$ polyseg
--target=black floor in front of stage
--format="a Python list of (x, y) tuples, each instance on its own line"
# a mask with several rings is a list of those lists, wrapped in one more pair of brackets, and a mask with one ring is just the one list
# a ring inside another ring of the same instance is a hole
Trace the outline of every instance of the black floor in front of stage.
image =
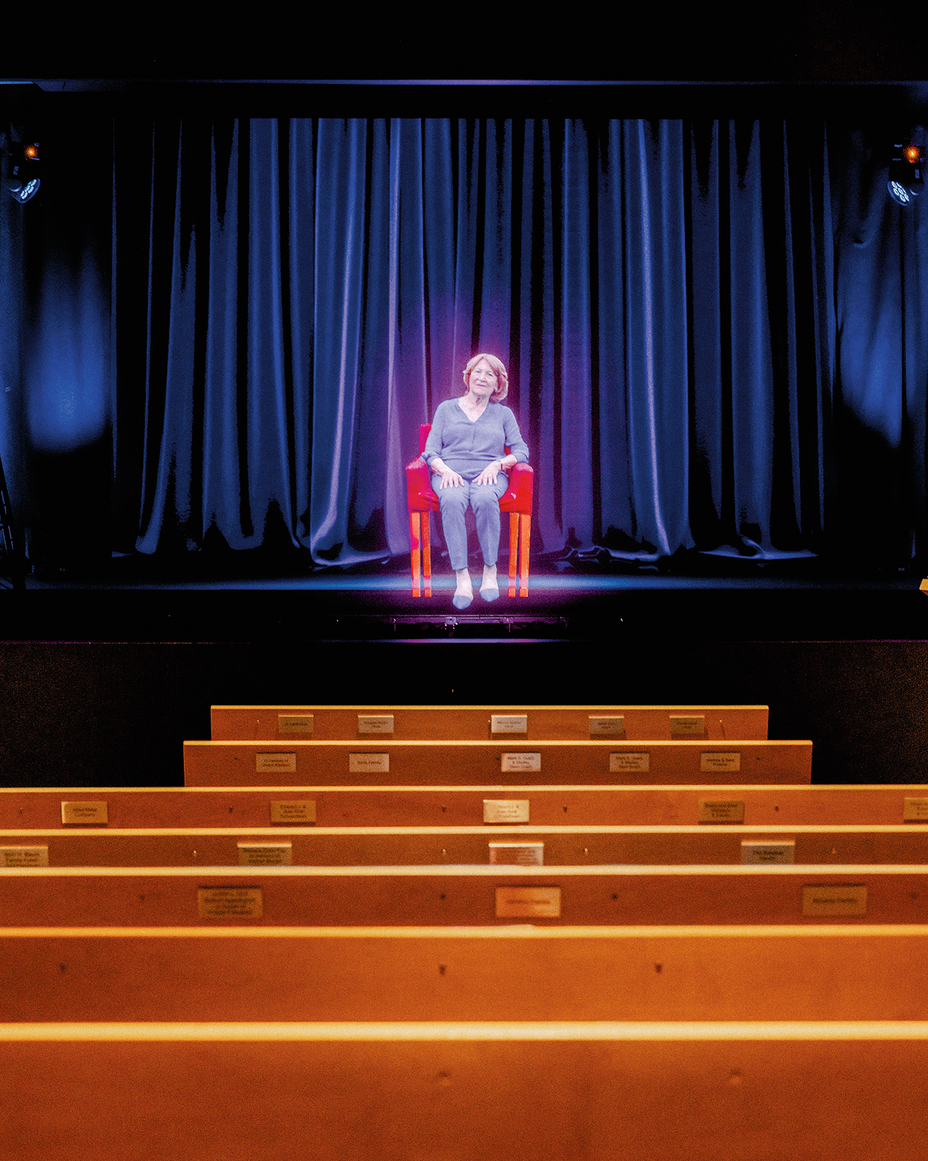
[(134, 558), (115, 559), (104, 568), (36, 573), (21, 590), (0, 590), (0, 768), (12, 784), (56, 786), (180, 785), (182, 740), (210, 737), (210, 704), (769, 704), (771, 738), (810, 738), (814, 743), (813, 782), (928, 782), (928, 593), (920, 591), (921, 570), (826, 569), (817, 562), (706, 561), (686, 568), (532, 568), (528, 594), (454, 610), (448, 571), (436, 575), (432, 597), (412, 597), (407, 558), (354, 569), (311, 569), (296, 561), (234, 555), (223, 560), (189, 559), (168, 565)]

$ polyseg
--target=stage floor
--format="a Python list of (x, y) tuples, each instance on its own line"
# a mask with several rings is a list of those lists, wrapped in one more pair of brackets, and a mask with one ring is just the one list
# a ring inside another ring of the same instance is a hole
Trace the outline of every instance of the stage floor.
[(827, 570), (808, 562), (771, 566), (739, 561), (677, 571), (643, 568), (604, 572), (533, 568), (528, 596), (453, 609), (451, 575), (439, 572), (431, 598), (412, 598), (407, 560), (353, 570), (279, 567), (234, 556), (224, 561), (188, 560), (175, 567), (123, 558), (105, 569), (30, 576), (24, 590), (0, 591), (0, 757), (16, 784), (88, 786), (182, 784), (181, 741), (209, 737), (210, 704), (768, 704), (772, 738), (812, 738), (815, 782), (925, 782), (928, 730), (923, 708), (928, 669), (928, 600), (918, 572)]
[(807, 559), (762, 562), (721, 558), (688, 562), (685, 568), (662, 566), (560, 567), (555, 563), (532, 570), (527, 597), (509, 597), (503, 584), (499, 600), (488, 604), (477, 595), (467, 611), (452, 607), (453, 578), (446, 570), (435, 573), (431, 597), (413, 598), (407, 560), (396, 558), (352, 568), (309, 568), (304, 557), (279, 559), (231, 553), (220, 559), (186, 558), (171, 563), (136, 557), (115, 559), (104, 567), (38, 572), (26, 578), (24, 591), (0, 591), (0, 640), (355, 640), (440, 638), (630, 640), (928, 640), (928, 593), (920, 592), (920, 570), (840, 569)]

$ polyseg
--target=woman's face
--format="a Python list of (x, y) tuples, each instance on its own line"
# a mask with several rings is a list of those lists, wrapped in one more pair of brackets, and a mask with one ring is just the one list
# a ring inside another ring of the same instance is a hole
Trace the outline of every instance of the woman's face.
[(486, 359), (481, 359), (471, 370), (468, 383), (469, 392), (479, 398), (489, 398), (498, 387), (498, 376)]

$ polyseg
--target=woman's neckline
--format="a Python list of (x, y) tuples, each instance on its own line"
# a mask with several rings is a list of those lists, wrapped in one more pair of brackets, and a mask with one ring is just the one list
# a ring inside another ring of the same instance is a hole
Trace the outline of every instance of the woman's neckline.
[(463, 396), (456, 401), (459, 408), (470, 422), (476, 423), (479, 419), (486, 411), (490, 403), (489, 399), (484, 407), (474, 416), (471, 415), (464, 406), (464, 398)]

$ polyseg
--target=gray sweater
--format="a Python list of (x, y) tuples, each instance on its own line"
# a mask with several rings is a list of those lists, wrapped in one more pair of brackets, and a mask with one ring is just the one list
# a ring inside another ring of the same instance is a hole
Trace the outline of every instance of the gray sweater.
[(423, 454), (428, 465), (438, 455), (447, 466), (468, 481), (476, 479), (488, 463), (504, 457), (504, 447), (508, 447), (519, 463), (528, 463), (528, 447), (522, 438), (516, 419), (511, 409), (500, 403), (490, 402), (479, 418), (473, 422), (466, 416), (457, 399), (443, 401), (437, 408)]

